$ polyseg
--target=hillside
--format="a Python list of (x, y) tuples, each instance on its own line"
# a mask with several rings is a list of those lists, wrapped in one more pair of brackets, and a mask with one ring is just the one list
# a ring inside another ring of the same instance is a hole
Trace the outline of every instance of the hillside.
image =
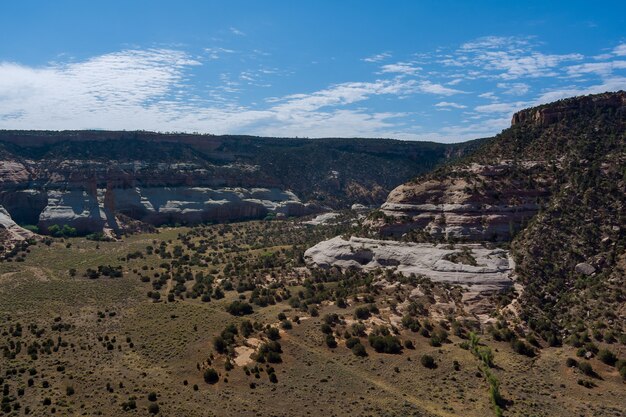
[(572, 98), (518, 112), (513, 117), (511, 127), (483, 144), (476, 152), (467, 157), (437, 169), (393, 190), (379, 212), (373, 214), (371, 222), (383, 235), (401, 237), (406, 240), (493, 241), (510, 242), (512, 256), (515, 261), (517, 280), (525, 287), (521, 299), (523, 307), (522, 318), (550, 344), (559, 344), (562, 340), (585, 339), (584, 333), (594, 334), (598, 341), (608, 334), (610, 339), (626, 330), (624, 261), (626, 257), (626, 92), (618, 92)]

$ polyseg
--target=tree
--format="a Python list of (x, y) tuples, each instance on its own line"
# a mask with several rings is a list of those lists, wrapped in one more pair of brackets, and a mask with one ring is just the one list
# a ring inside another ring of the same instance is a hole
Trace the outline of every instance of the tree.
[(148, 406), (148, 409), (149, 413), (154, 414), (158, 414), (160, 410), (159, 407), (159, 406), (155, 401)]

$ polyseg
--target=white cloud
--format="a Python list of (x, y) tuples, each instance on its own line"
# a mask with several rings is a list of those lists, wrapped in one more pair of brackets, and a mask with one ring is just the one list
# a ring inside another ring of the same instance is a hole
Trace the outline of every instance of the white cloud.
[(466, 51), (482, 51), (488, 49), (510, 48), (527, 46), (529, 42), (527, 38), (511, 37), (487, 36), (486, 37), (482, 37), (466, 43), (462, 44), (460, 49)]
[(621, 60), (619, 61), (598, 62), (594, 63), (585, 63), (577, 65), (567, 67), (566, 69), (567, 73), (571, 76), (576, 77), (592, 73), (602, 76), (607, 76), (613, 73), (615, 70), (626, 69), (626, 61)]
[(613, 53), (618, 56), (626, 56), (626, 43), (623, 43), (614, 48)]
[(373, 63), (379, 62), (391, 57), (391, 53), (387, 52), (383, 52), (383, 53), (376, 54), (362, 59), (362, 61)]
[(18, 111), (23, 115), (20, 119), (23, 127), (33, 126), (41, 128), (48, 125), (61, 126), (76, 125), (77, 120), (85, 127), (107, 126), (111, 116), (122, 119), (127, 119), (142, 111), (146, 104), (158, 100), (166, 102), (176, 99), (175, 89), (181, 85), (185, 68), (199, 63), (180, 51), (158, 49), (143, 51), (131, 50), (99, 56), (83, 62), (67, 64), (59, 64), (41, 68), (27, 67), (11, 63), (0, 63), (0, 119), (5, 115)]
[(530, 77), (530, 78), (554, 76), (558, 74), (552, 70), (558, 67), (561, 63), (569, 61), (581, 60), (583, 56), (579, 54), (568, 54), (562, 55), (546, 54), (535, 52), (525, 55), (520, 55), (505, 51), (496, 51), (492, 52), (486, 52), (476, 59), (484, 63), (486, 69), (505, 71), (499, 75), (504, 79), (516, 79), (522, 77)]
[[(227, 102), (219, 92), (237, 92), (239, 84), (226, 73), (221, 74), (221, 85), (205, 99), (194, 96), (192, 88), (186, 84), (186, 73), (189, 68), (200, 64), (183, 52), (162, 49), (145, 51), (131, 50), (100, 56), (81, 62), (36, 68), (9, 63), (0, 63), (0, 128), (33, 129), (78, 129), (95, 128), (118, 129), (140, 129), (164, 131), (195, 131), (219, 134), (234, 133), (287, 136), (387, 136), (394, 127), (393, 119), (405, 115), (401, 113), (368, 111), (364, 109), (346, 109), (340, 107), (365, 100), (376, 95), (399, 95), (418, 91), (415, 81), (405, 82), (397, 79), (339, 84), (310, 94), (297, 94), (275, 99), (267, 109), (255, 109)], [(245, 72), (239, 76), (251, 77)]]
[(530, 88), (529, 84), (523, 83), (497, 83), (497, 87), (505, 90), (503, 94), (514, 95), (519, 96), (524, 95), (529, 92)]
[(246, 34), (242, 31), (234, 27), (230, 27), (230, 32), (238, 36), (246, 36)]
[[(158, 130), (163, 131), (195, 131), (219, 134), (253, 134), (273, 136), (358, 136), (457, 141), (492, 135), (509, 124), (511, 113), (526, 107), (570, 96), (626, 89), (626, 62), (617, 58), (625, 44), (616, 47), (610, 57), (601, 60), (576, 54), (555, 55), (538, 52), (529, 38), (507, 38), (489, 37), (467, 43), (445, 56), (440, 52), (382, 65), (392, 55), (386, 52), (362, 59), (367, 62), (380, 62), (376, 80), (337, 83), (317, 90), (272, 97), (255, 97), (252, 103), (245, 105), (240, 101), (249, 89), (268, 86), (267, 75), (286, 74), (286, 69), (260, 66), (258, 61), (249, 68), (219, 68), (219, 60), (236, 53), (245, 64), (246, 53), (224, 48), (207, 48), (197, 59), (184, 52), (168, 49), (128, 50), (99, 56), (83, 61), (32, 67), (0, 61), (0, 128), (47, 129), (78, 129), (89, 128)], [(378, 105), (384, 101), (394, 101), (426, 93), (438, 97), (436, 104), (411, 101), (410, 110), (380, 111)], [(199, 59), (217, 69), (214, 84), (200, 85), (199, 77), (190, 77), (201, 63)], [(446, 126), (440, 110), (464, 109), (464, 119), (452, 126)], [(419, 116), (436, 127), (430, 131), (415, 124)], [(542, 91), (537, 95), (527, 98), (530, 91)], [(463, 81), (463, 90), (455, 88)]]
[(514, 102), (512, 103), (495, 103), (486, 105), (482, 105), (476, 106), (474, 110), (480, 113), (501, 114), (511, 114), (527, 106), (528, 102)]
[(544, 104), (568, 97), (609, 92), (611, 91), (626, 90), (626, 77), (614, 77), (602, 81), (600, 84), (593, 85), (585, 87), (579, 87), (573, 86), (565, 88), (546, 91), (537, 98), (533, 104), (535, 105)]
[(208, 57), (211, 59), (215, 60), (220, 58), (225, 54), (232, 54), (236, 52), (234, 50), (218, 47), (215, 48), (205, 48), (204, 50)]
[(309, 94), (296, 94), (287, 96), (282, 99), (283, 103), (277, 105), (272, 109), (280, 112), (285, 111), (311, 111), (330, 106), (346, 105), (365, 100), (371, 96), (388, 94), (397, 95), (405, 94), (414, 90), (414, 81), (386, 80), (378, 80), (374, 82), (352, 82), (339, 84), (326, 89)]
[(452, 102), (449, 102), (443, 101), (436, 104), (435, 103), (435, 107), (446, 108), (451, 108), (462, 109), (467, 108), (467, 106), (460, 104)]
[(438, 61), (445, 66), (462, 67), (469, 71), (473, 69), (472, 78), (498, 78), (510, 80), (522, 78), (552, 77), (558, 74), (554, 71), (564, 62), (578, 61), (584, 59), (583, 55), (577, 53), (563, 54), (546, 54), (536, 51), (535, 47), (530, 38), (489, 36), (463, 44), (458, 50), (451, 54), (439, 56)]
[(423, 81), (418, 84), (417, 89), (422, 92), (427, 93), (438, 95), (448, 96), (457, 94), (464, 93), (464, 91), (445, 87), (441, 84), (433, 83), (429, 81)]
[(479, 94), (478, 97), (497, 101), (499, 98), (492, 92), (484, 92), (486, 93)]
[(490, 137), (504, 129), (510, 126), (511, 117), (496, 117), (498, 118), (487, 119), (477, 123), (450, 126), (444, 127), (435, 132), (428, 132), (418, 135), (423, 140), (430, 140), (439, 142), (454, 143), (480, 138)]
[(397, 62), (399, 63), (383, 65), (381, 68), (381, 73), (397, 73), (405, 75), (414, 75), (418, 73), (422, 68), (406, 62)]

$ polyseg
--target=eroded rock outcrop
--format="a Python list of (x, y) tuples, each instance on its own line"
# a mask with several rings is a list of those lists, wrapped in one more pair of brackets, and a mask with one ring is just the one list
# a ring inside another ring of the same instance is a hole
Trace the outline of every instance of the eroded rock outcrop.
[[(513, 276), (514, 264), (508, 252), (502, 249), (485, 247), (481, 244), (468, 244), (452, 246), (447, 244), (414, 243), (353, 237), (347, 240), (339, 236), (313, 246), (305, 252), (304, 258), (309, 268), (337, 268), (343, 271), (353, 269), (364, 271), (390, 270), (408, 277), (412, 275), (427, 278), (436, 283), (458, 285), (463, 288), (461, 305), (455, 307), (436, 301), (431, 312), (436, 316), (436, 311), (442, 308), (453, 311), (460, 315), (472, 315), (482, 322), (488, 321), (493, 308), (490, 298), (493, 294), (511, 289), (514, 284)], [(404, 287), (399, 281), (390, 281), (383, 278), (385, 274), (381, 273), (376, 280), (377, 284), (391, 290)], [(420, 295), (419, 289), (411, 291), (411, 297)]]
[(498, 241), (507, 240), (538, 212), (540, 201), (548, 195), (549, 176), (540, 162), (532, 161), (521, 164), (510, 161), (500, 161), (491, 165), (473, 164), (456, 167), (448, 177), (426, 179), (401, 185), (392, 191), (381, 208), (382, 216), (374, 217), (369, 223), (379, 229), (383, 235), (398, 237), (415, 230), (422, 231), (434, 237), (461, 239), (473, 241)]
[[(475, 292), (488, 293), (509, 288), (513, 283), (510, 277), (513, 268), (513, 264), (506, 251), (498, 248), (491, 249), (479, 244), (471, 244), (454, 247), (449, 245), (422, 243), (413, 243), (353, 237), (347, 240), (339, 236), (310, 247), (303, 256), (310, 267), (328, 268), (335, 267), (345, 270), (351, 268), (367, 271), (390, 268), (407, 276), (412, 274), (424, 276), (433, 281), (460, 285), (470, 288)], [(456, 262), (454, 255), (463, 252), (470, 261)]]
[[(115, 229), (119, 227), (116, 215), (121, 214), (130, 218), (154, 225), (173, 224), (196, 224), (204, 222), (216, 222), (264, 218), (270, 213), (287, 217), (292, 216), (302, 216), (319, 211), (319, 207), (313, 204), (303, 204), (293, 193), (276, 189), (256, 188), (252, 189), (236, 188), (179, 187), (134, 187), (132, 188), (59, 189), (43, 190), (22, 190), (9, 194), (10, 196), (21, 195), (25, 198), (16, 199), (12, 197), (5, 200), (13, 203), (10, 207), (19, 215), (32, 221), (27, 224), (37, 225), (44, 234), (53, 225), (67, 225), (76, 229), (78, 233), (99, 232), (106, 228)], [(40, 201), (45, 201), (45, 205), (41, 206)]]

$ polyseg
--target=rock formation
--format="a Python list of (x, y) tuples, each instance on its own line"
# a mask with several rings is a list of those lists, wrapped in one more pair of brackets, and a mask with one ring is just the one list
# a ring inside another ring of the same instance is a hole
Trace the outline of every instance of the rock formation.
[[(471, 244), (455, 247), (441, 244), (437, 245), (426, 243), (412, 243), (353, 237), (347, 240), (339, 236), (310, 247), (303, 256), (310, 267), (326, 268), (336, 267), (344, 270), (352, 268), (367, 271), (390, 268), (407, 276), (413, 274), (426, 277), (434, 281), (473, 287), (475, 291), (486, 292), (502, 290), (512, 286), (510, 275), (513, 265), (506, 251), (498, 248), (490, 249), (478, 244)], [(461, 253), (463, 249), (472, 260), (472, 264), (452, 261), (452, 255)]]
[(336, 139), (331, 140), (285, 139), (199, 135), (173, 135), (148, 132), (110, 132), (88, 131), (49, 132), (43, 131), (0, 131), (0, 204), (4, 209), (4, 216), (15, 224), (37, 226), (44, 234), (53, 225), (74, 227), (81, 234), (106, 230), (120, 233), (124, 228), (124, 219), (138, 220), (152, 225), (231, 221), (263, 218), (269, 215), (280, 217), (301, 216), (320, 211), (322, 206), (346, 208), (353, 203), (369, 204), (381, 201), (390, 189), (408, 178), (412, 172), (424, 170), (447, 158), (454, 146), (456, 156), (470, 145), (457, 146), (372, 139)]

